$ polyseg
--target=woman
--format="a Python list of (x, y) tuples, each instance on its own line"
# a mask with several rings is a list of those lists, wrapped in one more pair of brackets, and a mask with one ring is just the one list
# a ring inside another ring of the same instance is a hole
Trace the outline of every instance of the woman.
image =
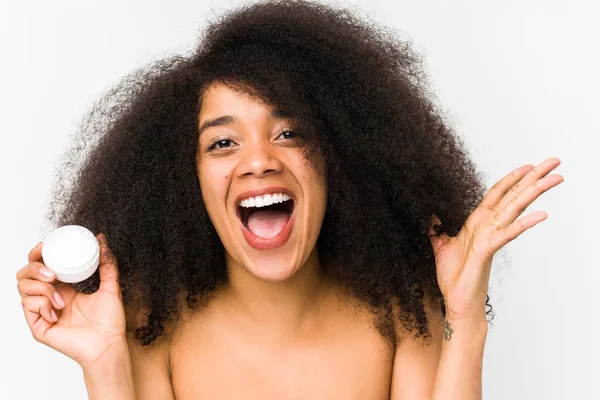
[[(82, 157), (72, 187), (57, 186), (49, 216), (56, 225), (81, 224), (99, 235), (102, 259), (97, 275), (75, 287), (59, 282), (43, 264), (40, 242), (29, 254), (29, 263), (17, 273), (25, 316), (35, 338), (81, 364), (90, 399), (228, 399), (232, 398), (259, 399), (481, 399), (481, 369), (489, 310), (487, 287), (494, 253), (547, 216), (542, 210), (517, 219), (540, 194), (564, 181), (560, 174), (549, 174), (561, 161), (555, 158), (514, 169), (485, 194), (483, 183), (461, 142), (446, 124), (428, 94), (417, 56), (406, 43), (344, 10), (302, 1), (271, 1), (247, 6), (227, 15), (209, 27), (194, 54), (162, 61), (127, 78), (96, 107), (66, 164), (73, 165)], [(81, 143), (94, 144), (88, 154)]]

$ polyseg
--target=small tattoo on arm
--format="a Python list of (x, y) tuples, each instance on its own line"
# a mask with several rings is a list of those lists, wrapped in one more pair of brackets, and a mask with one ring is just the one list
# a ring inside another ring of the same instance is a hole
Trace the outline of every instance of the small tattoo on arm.
[(445, 340), (449, 341), (451, 338), (452, 334), (454, 331), (451, 327), (449, 322), (446, 319), (445, 323), (444, 332), (444, 336)]

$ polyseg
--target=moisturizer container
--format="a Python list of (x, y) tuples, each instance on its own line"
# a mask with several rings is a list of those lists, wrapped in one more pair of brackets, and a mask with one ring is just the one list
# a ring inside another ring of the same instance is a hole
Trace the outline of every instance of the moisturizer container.
[(45, 266), (51, 270), (54, 271), (58, 280), (67, 283), (75, 283), (83, 281), (92, 275), (98, 269), (100, 249), (98, 241), (91, 231), (81, 226), (75, 225), (66, 225), (53, 231), (44, 239), (42, 247), (42, 256)]

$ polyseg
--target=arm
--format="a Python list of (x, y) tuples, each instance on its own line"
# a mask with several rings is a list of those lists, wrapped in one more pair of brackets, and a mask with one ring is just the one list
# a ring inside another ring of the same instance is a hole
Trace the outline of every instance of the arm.
[[(136, 395), (136, 399), (145, 400), (174, 400), (175, 398), (171, 381), (169, 350), (168, 341), (163, 339), (163, 336), (158, 338), (148, 346), (141, 346), (133, 337), (132, 332), (128, 332), (127, 337), (128, 347), (132, 365), (131, 369)], [(145, 313), (138, 312), (127, 306), (125, 310), (128, 320), (134, 325), (144, 322), (142, 316)]]
[(390, 400), (422, 400), (431, 398), (437, 370), (441, 355), (444, 332), (443, 318), (442, 313), (432, 307), (425, 293), (424, 304), (432, 337), (431, 341), (425, 342), (420, 338), (414, 338), (413, 334), (402, 331), (397, 323), (396, 331), (401, 340), (396, 349), (393, 366)]
[(172, 386), (169, 364), (169, 349), (167, 344), (160, 341), (160, 338), (149, 346), (144, 347), (136, 343), (130, 338), (128, 338), (132, 365), (133, 378), (137, 399), (150, 400), (174, 400), (175, 398)]
[(402, 341), (396, 350), (393, 367), (390, 400), (431, 399), (435, 400), (458, 399), (464, 400), (481, 399), (481, 374), (483, 355), (483, 351), (487, 330), (487, 322), (477, 323), (465, 320), (461, 321), (447, 320), (450, 329), (445, 329), (446, 320), (438, 309), (432, 305), (426, 294), (424, 303), (432, 338), (431, 342), (425, 342), (420, 338), (414, 338), (412, 334), (401, 333), (398, 326), (397, 330), (402, 336)]
[[(167, 344), (159, 339), (146, 347), (139, 345), (129, 333), (125, 341), (113, 346), (96, 362), (89, 366), (83, 368), (86, 386), (90, 400), (134, 400), (138, 399), (149, 400), (174, 400), (174, 396), (170, 378), (169, 363), (169, 348)], [(126, 310), (127, 314), (131, 317), (130, 311)]]
[(474, 400), (482, 398), (482, 367), (484, 348), (487, 332), (487, 323), (485, 319), (479, 320), (472, 319), (454, 320), (449, 316), (445, 322), (445, 330), (440, 361), (437, 370), (433, 391), (433, 399), (438, 400), (455, 399)]
[(117, 400), (136, 400), (131, 365), (131, 360), (127, 346), (127, 343), (123, 342), (112, 345), (102, 357), (88, 366), (83, 367), (84, 378), (88, 394), (90, 400), (112, 399)]
[(547, 175), (561, 163), (558, 158), (550, 158), (536, 166), (528, 164), (517, 168), (500, 180), (488, 191), (480, 205), (471, 213), (456, 236), (450, 236), (446, 233), (438, 234), (433, 227), (442, 223), (436, 216), (432, 214), (430, 230), (428, 234), (435, 255), (437, 283), (445, 300), (446, 307), (445, 336), (431, 398), (436, 400), (455, 399), (482, 399), (481, 383), (483, 354), (487, 330), (485, 306), (493, 257), (498, 250), (530, 228), (547, 218), (546, 212), (535, 212), (519, 218), (529, 205), (544, 192), (564, 181), (561, 175)]

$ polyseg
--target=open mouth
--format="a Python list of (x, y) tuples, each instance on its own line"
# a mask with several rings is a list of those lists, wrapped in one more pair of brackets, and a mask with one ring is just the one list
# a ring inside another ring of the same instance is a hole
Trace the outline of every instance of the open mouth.
[(281, 233), (289, 221), (294, 211), (294, 199), (283, 200), (280, 198), (272, 201), (280, 201), (267, 205), (263, 205), (247, 202), (243, 202), (238, 205), (237, 215), (245, 228), (254, 235), (260, 238), (267, 239), (274, 237)]

